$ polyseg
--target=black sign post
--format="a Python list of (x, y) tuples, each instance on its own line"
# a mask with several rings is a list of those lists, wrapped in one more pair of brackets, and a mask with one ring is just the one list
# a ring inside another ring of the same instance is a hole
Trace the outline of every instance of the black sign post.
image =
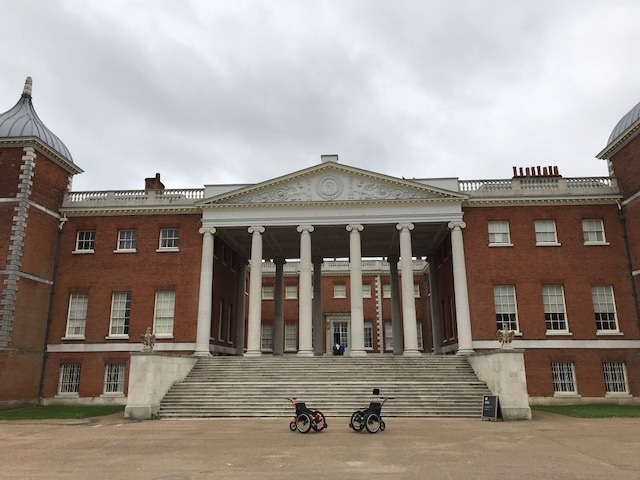
[(498, 418), (502, 419), (499, 402), (499, 397), (495, 395), (483, 395), (482, 420), (497, 421)]

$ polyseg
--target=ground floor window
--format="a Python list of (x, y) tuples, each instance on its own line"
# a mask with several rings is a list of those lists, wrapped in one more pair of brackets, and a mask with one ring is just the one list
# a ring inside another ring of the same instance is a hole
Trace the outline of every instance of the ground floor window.
[(385, 322), (384, 327), (384, 336), (385, 350), (393, 350), (393, 331), (392, 322)]
[(61, 394), (76, 394), (79, 392), (80, 364), (62, 364), (60, 370), (59, 385), (58, 392)]
[(626, 369), (624, 362), (603, 362), (603, 370), (605, 382), (606, 393), (627, 393), (628, 391)]
[(364, 322), (364, 348), (367, 349), (373, 349), (372, 323), (370, 322)]
[(285, 323), (285, 338), (284, 349), (288, 351), (297, 351), (297, 325), (293, 323)]
[(417, 346), (419, 350), (423, 350), (424, 346), (423, 345), (423, 340), (422, 323), (418, 322), (417, 323)]
[(104, 388), (104, 393), (124, 393), (125, 364), (111, 363), (106, 365), (105, 369)]
[(261, 350), (266, 351), (273, 351), (273, 325), (269, 324), (262, 324), (261, 329)]
[(575, 373), (574, 364), (569, 362), (552, 362), (552, 375), (553, 379), (554, 393), (562, 394), (571, 393), (577, 393), (575, 381)]

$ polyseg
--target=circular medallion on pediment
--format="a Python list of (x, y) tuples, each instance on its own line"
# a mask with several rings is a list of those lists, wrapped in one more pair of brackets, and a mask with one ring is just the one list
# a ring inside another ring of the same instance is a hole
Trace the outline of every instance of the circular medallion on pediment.
[(343, 183), (337, 176), (333, 175), (326, 175), (317, 182), (316, 186), (316, 190), (319, 196), (327, 200), (331, 200), (337, 198), (342, 192), (344, 188)]
[(289, 197), (289, 191), (285, 188), (277, 188), (273, 193), (274, 196), (277, 202), (278, 201), (287, 200)]

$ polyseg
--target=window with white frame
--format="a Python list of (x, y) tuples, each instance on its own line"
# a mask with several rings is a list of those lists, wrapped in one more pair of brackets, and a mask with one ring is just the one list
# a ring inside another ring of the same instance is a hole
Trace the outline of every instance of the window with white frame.
[(420, 286), (419, 284), (415, 284), (413, 285), (414, 291), (414, 298), (420, 298)]
[(117, 251), (135, 251), (137, 244), (137, 234), (136, 230), (130, 229), (124, 230), (119, 230), (118, 235), (118, 240)]
[(164, 250), (179, 250), (179, 229), (175, 228), (160, 229), (159, 249)]
[(273, 324), (261, 324), (261, 351), (273, 351)]
[(497, 325), (497, 329), (502, 329), (506, 326), (509, 330), (518, 331), (517, 310), (516, 304), (515, 285), (496, 285), (494, 288), (494, 298), (496, 318)]
[(285, 323), (285, 328), (284, 335), (285, 333), (284, 346), (285, 351), (297, 351), (297, 324), (293, 323)]
[(570, 362), (552, 362), (551, 369), (552, 367), (552, 375), (554, 391), (555, 394), (573, 394), (577, 393), (575, 378), (574, 364)]
[(617, 317), (616, 312), (613, 289), (613, 285), (592, 285), (592, 297), (597, 331), (618, 331)]
[(334, 298), (346, 298), (346, 284), (342, 283), (343, 284), (334, 284), (333, 288), (334, 290)]
[(60, 368), (60, 372), (58, 390), (58, 394), (78, 394), (79, 390), (80, 370), (80, 364), (62, 364)]
[(222, 329), (224, 309), (224, 301), (220, 299), (219, 309), (218, 330), (218, 337), (217, 337), (220, 341), (222, 338)]
[(370, 298), (372, 297), (372, 293), (371, 284), (366, 283), (368, 284), (362, 284), (362, 297), (365, 298)]
[(564, 332), (568, 331), (565, 308), (563, 285), (543, 285), (542, 290), (546, 329), (551, 332), (558, 331)]
[(286, 285), (285, 288), (285, 299), (297, 299), (298, 295), (298, 289), (297, 285)]
[(128, 335), (130, 317), (131, 301), (131, 292), (113, 292), (112, 297), (112, 303), (110, 321), (110, 336), (119, 336)]
[(626, 366), (624, 362), (603, 362), (603, 369), (605, 384), (605, 389), (607, 394), (624, 394), (628, 393), (628, 384)]
[(273, 300), (274, 298), (274, 287), (270, 285), (263, 285), (262, 288), (262, 299), (265, 300)]
[(125, 365), (121, 363), (110, 363), (105, 366), (104, 387), (104, 393), (107, 394), (124, 393)]
[(372, 323), (370, 322), (364, 322), (364, 348), (367, 349), (373, 349)]
[(392, 322), (385, 322), (384, 327), (384, 332), (385, 336), (384, 338), (385, 346), (385, 350), (393, 350), (393, 331)]
[(173, 335), (175, 304), (175, 291), (157, 291), (155, 295), (154, 322), (154, 333), (159, 336), (169, 336)]
[(509, 221), (488, 221), (488, 229), (489, 245), (511, 245), (509, 226)]
[(234, 304), (230, 303), (227, 310), (227, 343), (230, 344), (232, 343), (231, 337), (232, 323), (232, 317), (233, 305)]
[(94, 251), (95, 242), (96, 234), (95, 230), (81, 230), (77, 232), (76, 245), (75, 251), (82, 252), (93, 253)]
[(606, 243), (603, 221), (602, 219), (583, 219), (582, 222), (583, 236), (584, 244), (601, 244)]
[(79, 337), (83, 338), (85, 334), (88, 299), (88, 294), (84, 293), (72, 292), (69, 299), (68, 314), (66, 333), (66, 337)]
[(543, 244), (558, 245), (557, 237), (556, 226), (555, 220), (536, 220), (534, 223), (536, 241), (536, 245), (545, 245)]
[(423, 350), (423, 342), (422, 327), (422, 323), (418, 321), (416, 325), (417, 329), (417, 345), (419, 350)]
[(383, 284), (383, 298), (391, 298), (391, 285), (389, 284)]

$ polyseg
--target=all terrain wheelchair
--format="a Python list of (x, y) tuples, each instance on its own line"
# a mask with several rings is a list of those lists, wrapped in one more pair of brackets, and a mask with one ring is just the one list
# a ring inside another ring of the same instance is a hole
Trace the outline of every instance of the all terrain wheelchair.
[(317, 432), (324, 430), (327, 426), (326, 418), (322, 412), (318, 410), (312, 410), (308, 408), (304, 402), (297, 402), (295, 398), (289, 396), (288, 400), (295, 406), (296, 410), (294, 419), (290, 422), (289, 426), (291, 431), (295, 431), (297, 430), (301, 433), (307, 433), (312, 429)]
[(378, 388), (373, 388), (373, 395), (378, 396), (381, 401), (375, 402), (371, 402), (366, 409), (355, 411), (352, 415), (349, 425), (354, 431), (359, 432), (366, 428), (369, 433), (377, 433), (379, 430), (384, 431), (386, 426), (381, 415), (382, 406), (393, 397), (379, 397), (380, 392)]

